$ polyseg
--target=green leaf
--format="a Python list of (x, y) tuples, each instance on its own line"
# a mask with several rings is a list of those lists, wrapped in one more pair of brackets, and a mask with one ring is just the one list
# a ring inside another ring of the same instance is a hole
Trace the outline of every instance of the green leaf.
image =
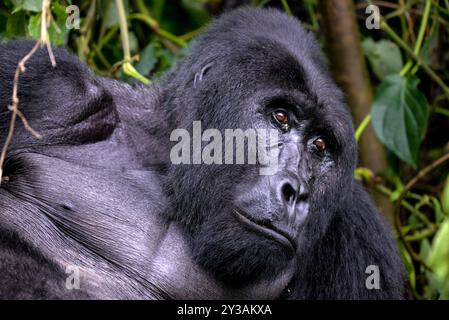
[(423, 239), (420, 245), (420, 255), (424, 261), (426, 261), (430, 253), (431, 247), (429, 240), (426, 238), (424, 239)]
[(192, 22), (195, 23), (195, 26), (198, 27), (205, 25), (208, 22), (209, 18), (209, 14), (205, 6), (205, 5), (204, 1), (200, 0), (181, 0), (181, 4), (184, 8), (188, 16), (190, 16)]
[(445, 182), (442, 194), (441, 195), (441, 202), (442, 208), (447, 218), (448, 216), (449, 218), (449, 175), (448, 175), (445, 181)]
[[(437, 67), (437, 59), (435, 59), (436, 54), (437, 50), (434, 48), (438, 47), (439, 36), (439, 32), (440, 28), (439, 27), (440, 23), (439, 23), (438, 19), (436, 19), (433, 26), (430, 34), (426, 39), (423, 44), (421, 51), (421, 56), (424, 61), (429, 65)], [(431, 59), (433, 55), (434, 59)]]
[(433, 270), (433, 274), (438, 285), (437, 286), (440, 292), (442, 299), (449, 299), (449, 221), (447, 218), (441, 225), (432, 243), (432, 247), (427, 260), (428, 264)]
[(11, 38), (16, 37), (24, 37), (26, 34), (26, 17), (24, 12), (20, 11), (15, 13), (8, 17), (7, 23), (6, 26), (6, 33), (7, 37)]
[(152, 0), (151, 2), (150, 0), (151, 7), (150, 11), (152, 15), (156, 20), (160, 20), (162, 16), (163, 11), (165, 4), (165, 0)]
[(423, 93), (418, 90), (419, 79), (413, 76), (405, 78), (395, 74), (386, 77), (377, 88), (375, 95), (371, 112), (372, 116), (372, 125), (377, 136), (385, 146), (401, 159), (415, 167), (417, 167), (419, 146), (422, 140), (427, 125), (429, 112), (427, 100)]
[(403, 66), (403, 62), (400, 50), (396, 44), (390, 41), (386, 40), (381, 40), (376, 42), (371, 38), (366, 38), (362, 43), (362, 47), (367, 58), (374, 73), (379, 79), (383, 79), (390, 74), (399, 73)]
[(431, 197), (431, 200), (433, 207), (435, 215), (435, 222), (438, 224), (442, 222), (445, 217), (444, 210), (443, 212), (442, 206), (440, 202), (437, 198), (433, 197)]
[[(66, 36), (69, 31), (65, 26), (65, 22), (67, 18), (67, 14), (65, 11), (65, 7), (55, 2), (52, 6), (52, 11), (54, 18), (49, 27), (48, 32), (51, 43), (58, 46), (63, 45), (65, 42)], [(31, 37), (35, 39), (39, 39), (41, 31), (41, 13), (39, 13), (30, 17), (28, 25), (28, 31)]]
[(43, 0), (11, 0), (15, 8), (14, 11), (22, 10), (36, 12), (40, 12), (42, 9), (42, 4)]
[(138, 52), (139, 50), (139, 48), (138, 39), (136, 35), (133, 31), (129, 31), (128, 34), (128, 41), (131, 54), (134, 54)]
[(157, 62), (156, 51), (156, 49), (153, 43), (150, 43), (141, 51), (140, 56), (140, 60), (135, 66), (136, 70), (140, 73), (144, 75), (149, 75), (150, 71), (154, 68)]
[(28, 31), (31, 37), (35, 39), (39, 39), (40, 37), (41, 18), (41, 14), (37, 14), (30, 17), (28, 25)]
[(409, 279), (409, 283), (410, 283), (412, 289), (415, 290), (416, 284), (416, 274), (412, 259), (410, 255), (401, 242), (399, 242), (398, 245), (400, 254), (404, 263), (405, 268)]
[(52, 3), (52, 10), (54, 17), (54, 22), (53, 20), (48, 29), (49, 36), (52, 43), (58, 46), (65, 44), (66, 37), (69, 31), (65, 24), (67, 18), (67, 14), (65, 10), (65, 6), (62, 5), (56, 2)]
[[(119, 25), (119, 21), (117, 9), (115, 1), (105, 1), (101, 3), (103, 4), (102, 12), (102, 17), (103, 23), (102, 28), (108, 29), (116, 25)], [(125, 10), (125, 14), (128, 15), (129, 13), (129, 4), (127, 0), (125, 0), (124, 2), (123, 0)]]

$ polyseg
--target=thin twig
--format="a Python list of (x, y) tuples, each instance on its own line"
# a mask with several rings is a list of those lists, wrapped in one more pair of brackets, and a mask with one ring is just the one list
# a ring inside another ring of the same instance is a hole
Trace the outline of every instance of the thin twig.
[(56, 66), (56, 62), (53, 54), (49, 37), (47, 30), (51, 20), (50, 0), (44, 0), (43, 3), (42, 11), (41, 32), (41, 36), (40, 41), (41, 45), (46, 45), (52, 66), (54, 67)]
[[(9, 108), (11, 111), (11, 119), (9, 125), (8, 134), (1, 152), (0, 157), (0, 186), (1, 184), (1, 178), (3, 174), (3, 166), (7, 151), (8, 148), (11, 143), (15, 127), (16, 120), (18, 113), (19, 100), (18, 95), (18, 88), (19, 78), (21, 73), (25, 72), (25, 64), (32, 56), (37, 50), (40, 46), (40, 42), (36, 42), (36, 43), (29, 53), (21, 59), (17, 65), (14, 77), (13, 84), (12, 104)], [(32, 133), (38, 133), (33, 130), (29, 132), (31, 132), (36, 138), (40, 138), (40, 135), (35, 135)], [(22, 119), (24, 118), (18, 116)]]
[(3, 167), (8, 148), (11, 144), (15, 128), (17, 117), (21, 119), (25, 129), (34, 137), (41, 140), (42, 136), (37, 131), (32, 128), (23, 113), (19, 109), (19, 103), (18, 92), (20, 75), (26, 71), (26, 64), (28, 61), (41, 46), (46, 45), (53, 68), (56, 64), (56, 62), (51, 47), (47, 30), (49, 24), (51, 20), (50, 0), (44, 0), (42, 6), (41, 34), (40, 38), (29, 52), (18, 62), (14, 76), (12, 94), (12, 104), (8, 108), (11, 112), (11, 117), (9, 125), (7, 137), (1, 151), (0, 158), (0, 185), (3, 180), (7, 181), (7, 179), (3, 179)]

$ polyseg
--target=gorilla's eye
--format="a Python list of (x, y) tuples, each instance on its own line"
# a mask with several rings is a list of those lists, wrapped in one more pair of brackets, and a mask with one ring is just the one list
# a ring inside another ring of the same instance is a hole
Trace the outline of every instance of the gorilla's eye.
[(325, 150), (327, 146), (326, 145), (326, 141), (321, 137), (314, 140), (313, 144), (314, 144), (318, 151), (323, 151)]
[(284, 129), (288, 129), (290, 122), (289, 116), (287, 112), (283, 110), (277, 110), (273, 112), (273, 117), (278, 124)]

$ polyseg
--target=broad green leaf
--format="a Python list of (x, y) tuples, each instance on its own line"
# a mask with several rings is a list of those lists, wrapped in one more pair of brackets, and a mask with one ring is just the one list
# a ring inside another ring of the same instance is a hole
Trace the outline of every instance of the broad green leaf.
[(141, 74), (145, 75), (149, 75), (150, 71), (154, 68), (157, 62), (156, 51), (155, 47), (153, 43), (150, 43), (142, 50), (140, 54), (140, 58), (139, 62), (135, 65), (136, 70)]
[(18, 37), (24, 37), (26, 34), (26, 17), (24, 12), (20, 11), (15, 13), (8, 17), (7, 23), (6, 26), (6, 33), (7, 37), (11, 38)]
[(36, 12), (40, 12), (42, 9), (42, 4), (43, 0), (11, 0), (15, 8), (14, 11), (21, 10)]
[(30, 17), (28, 25), (28, 31), (31, 37), (35, 39), (39, 39), (40, 38), (41, 18), (41, 14), (37, 14)]
[(169, 51), (163, 47), (159, 39), (154, 38), (150, 45), (154, 48), (154, 52), (157, 62), (155, 68), (153, 68), (154, 74), (150, 74), (153, 79), (158, 79), (162, 74), (168, 70), (173, 67), (176, 62), (176, 57)]
[[(48, 29), (48, 32), (51, 43), (58, 46), (65, 44), (65, 40), (68, 30), (65, 25), (65, 22), (67, 18), (67, 14), (64, 7), (56, 2), (52, 7), (52, 10), (54, 18)], [(39, 39), (41, 31), (41, 13), (39, 13), (30, 17), (28, 25), (28, 31), (31, 37), (35, 39)]]
[(381, 40), (376, 42), (371, 38), (366, 38), (362, 43), (362, 47), (367, 58), (374, 73), (379, 79), (383, 79), (390, 74), (399, 73), (403, 66), (403, 62), (400, 50), (396, 44), (390, 41), (386, 40)]
[(54, 17), (54, 21), (50, 25), (48, 29), (49, 36), (52, 43), (58, 46), (65, 44), (66, 37), (69, 31), (66, 27), (65, 22), (66, 24), (67, 14), (65, 10), (65, 6), (62, 5), (56, 2), (52, 3), (52, 10)]
[(372, 116), (372, 125), (377, 136), (385, 146), (401, 159), (415, 167), (417, 167), (419, 146), (424, 135), (428, 120), (428, 104), (425, 96), (417, 87), (420, 80), (413, 76), (405, 78), (397, 74), (387, 76), (377, 88), (375, 95), (371, 112)]

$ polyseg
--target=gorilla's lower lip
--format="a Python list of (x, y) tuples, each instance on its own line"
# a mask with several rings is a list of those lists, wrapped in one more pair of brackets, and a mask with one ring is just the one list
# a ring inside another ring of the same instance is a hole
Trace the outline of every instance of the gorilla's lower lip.
[(246, 225), (254, 231), (262, 234), (263, 236), (268, 237), (273, 240), (290, 249), (293, 253), (296, 252), (296, 244), (292, 236), (286, 232), (277, 228), (273, 225), (269, 223), (260, 221), (256, 221), (256, 220), (244, 214), (239, 211), (234, 209), (235, 217), (241, 222)]

